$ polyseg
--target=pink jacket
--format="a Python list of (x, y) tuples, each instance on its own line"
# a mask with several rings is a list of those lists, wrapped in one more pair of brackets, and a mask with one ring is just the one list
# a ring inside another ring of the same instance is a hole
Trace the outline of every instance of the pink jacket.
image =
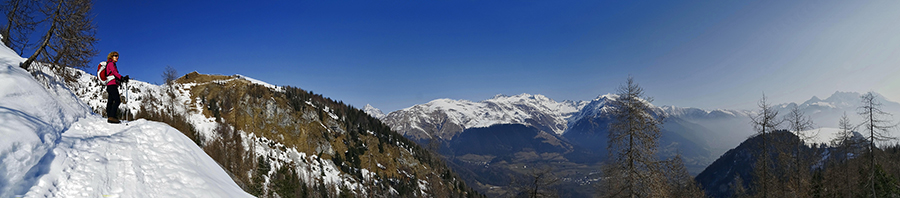
[[(116, 62), (115, 62), (111, 59), (107, 61), (106, 71), (107, 75), (107, 78), (113, 77), (114, 75), (115, 79), (121, 79), (123, 78), (119, 73), (117, 69)], [(107, 86), (112, 85), (118, 85), (117, 80), (111, 80), (108, 84), (107, 82)]]

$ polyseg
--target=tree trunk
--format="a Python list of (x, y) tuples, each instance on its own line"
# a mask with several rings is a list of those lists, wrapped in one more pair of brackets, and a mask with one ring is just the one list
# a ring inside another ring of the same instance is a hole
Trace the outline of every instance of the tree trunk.
[(57, 6), (56, 10), (53, 17), (51, 19), (51, 23), (52, 23), (51, 27), (45, 36), (43, 40), (39, 46), (36, 52), (30, 56), (27, 60), (20, 65), (20, 67), (27, 70), (30, 66), (30, 65), (44, 50), (49, 44), (50, 40), (52, 37), (54, 32), (57, 27), (58, 19), (60, 11), (63, 1), (60, 1)]
[(19, 1), (15, 1), (13, 5), (12, 4), (12, 9), (9, 11), (10, 15), (7, 15), (8, 19), (8, 23), (7, 26), (0, 34), (2, 34), (2, 40), (3, 44), (11, 48), (12, 48), (11, 43), (10, 36), (10, 32), (12, 28), (12, 24), (15, 23), (15, 15), (18, 10), (19, 6)]

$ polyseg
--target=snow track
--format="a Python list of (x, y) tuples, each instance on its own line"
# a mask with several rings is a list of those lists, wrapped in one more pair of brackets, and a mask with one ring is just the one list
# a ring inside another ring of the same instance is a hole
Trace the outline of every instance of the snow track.
[(64, 132), (56, 148), (40, 163), (49, 166), (49, 171), (43, 175), (25, 196), (30, 197), (248, 197), (217, 164), (188, 138), (175, 129), (161, 123), (143, 120), (131, 121), (128, 126), (121, 124), (115, 125), (106, 123), (106, 120), (98, 117), (89, 117), (73, 124), (70, 129)]

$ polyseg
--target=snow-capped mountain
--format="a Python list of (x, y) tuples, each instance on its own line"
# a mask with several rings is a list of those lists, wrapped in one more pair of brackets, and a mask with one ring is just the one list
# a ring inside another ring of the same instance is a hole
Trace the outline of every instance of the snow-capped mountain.
[[(531, 166), (564, 166), (585, 167), (589, 170), (600, 169), (594, 165), (606, 157), (606, 127), (618, 96), (613, 94), (600, 95), (593, 100), (576, 102), (570, 101), (557, 102), (542, 95), (521, 94), (514, 96), (497, 95), (493, 98), (478, 102), (463, 100), (440, 99), (390, 113), (382, 120), (398, 132), (423, 144), (433, 145), (436, 139), (442, 145), (441, 152), (459, 167), (460, 172), (482, 173), (486, 171), (505, 172), (513, 171), (519, 163)], [(663, 133), (661, 155), (670, 157), (680, 152), (692, 171), (699, 172), (713, 157), (701, 136), (688, 129), (699, 128), (682, 121), (674, 121), (666, 125), (671, 129)], [(557, 174), (573, 186), (569, 196), (590, 196), (590, 190), (585, 183), (591, 183), (595, 178), (567, 170), (558, 170)], [(509, 185), (491, 174), (468, 174), (465, 179), (484, 190), (498, 192), (489, 196), (504, 196), (501, 192)], [(667, 114), (663, 109), (648, 103), (657, 115)]]
[(498, 95), (490, 99), (478, 102), (474, 102), (466, 100), (438, 99), (425, 104), (417, 105), (390, 113), (382, 119), (395, 130), (406, 136), (419, 140), (429, 139), (433, 137), (449, 140), (465, 129), (486, 127), (497, 124), (523, 124), (558, 134), (563, 133), (567, 127), (568, 119), (588, 103), (567, 101), (559, 102), (553, 100), (542, 95), (521, 94), (513, 96)]
[(364, 112), (373, 117), (380, 119), (384, 118), (386, 115), (379, 109), (374, 107), (369, 104), (366, 104), (363, 109)]
[[(832, 129), (824, 131), (834, 131), (834, 129), (839, 128), (838, 122), (845, 113), (852, 123), (856, 124), (861, 123), (864, 119), (858, 114), (859, 108), (862, 104), (861, 97), (864, 93), (850, 92), (843, 92), (837, 91), (824, 100), (814, 96), (810, 99), (800, 104), (794, 103), (788, 103), (777, 105), (774, 108), (779, 112), (779, 116), (783, 116), (790, 112), (793, 107), (797, 107), (814, 122), (814, 128)], [(886, 119), (895, 120), (899, 118), (895, 115), (900, 115), (900, 103), (894, 102), (887, 99), (881, 95), (875, 92), (875, 101), (881, 104), (880, 110), (892, 114), (881, 119)], [(895, 137), (900, 136), (900, 133), (892, 132)]]
[(751, 112), (746, 110), (733, 110), (723, 109), (707, 110), (698, 108), (688, 107), (664, 106), (659, 107), (665, 112), (668, 117), (677, 117), (685, 119), (718, 119), (740, 117), (748, 117)]
[[(459, 171), (478, 172), (505, 168), (484, 165), (499, 162), (491, 159), (505, 159), (508, 155), (521, 156), (522, 152), (545, 151), (557, 151), (567, 163), (582, 163), (576, 155), (604, 158), (606, 151), (607, 126), (611, 120), (610, 114), (614, 108), (614, 101), (619, 97), (614, 94), (603, 94), (592, 100), (576, 102), (569, 101), (557, 102), (541, 95), (522, 94), (514, 96), (499, 96), (479, 102), (464, 100), (439, 99), (389, 113), (382, 120), (398, 132), (422, 144), (432, 145), (434, 138), (442, 142), (442, 153), (458, 164), (473, 164)], [(714, 109), (710, 110), (689, 107), (657, 106), (649, 103), (654, 114), (666, 116), (660, 141), (659, 155), (666, 158), (680, 153), (690, 172), (696, 174), (721, 155), (754, 134), (749, 118), (755, 114), (754, 109), (748, 110)], [(814, 97), (798, 106), (815, 122), (817, 127), (826, 127), (814, 142), (824, 143), (832, 133), (827, 127), (835, 128), (839, 117), (846, 111), (850, 117), (855, 117), (856, 107), (860, 106), (859, 93), (847, 92), (837, 92), (824, 100)], [(509, 154), (476, 152), (469, 148), (453, 148), (461, 146), (491, 144), (492, 148), (502, 148)], [(889, 112), (900, 112), (900, 104), (888, 101), (879, 96), (879, 100)], [(780, 112), (779, 116), (785, 115), (795, 103), (786, 103), (773, 106)], [(490, 181), (489, 177), (473, 173), (468, 180)], [(552, 146), (537, 144), (533, 142), (561, 142)], [(549, 133), (551, 137), (538, 132), (532, 132), (532, 128)], [(518, 134), (510, 129), (522, 129)], [(485, 137), (492, 140), (477, 140)], [(495, 188), (485, 184), (487, 189)], [(504, 164), (513, 162), (499, 161)]]
[[(658, 153), (660, 157), (668, 158), (680, 153), (691, 171), (696, 172), (712, 160), (710, 149), (704, 135), (713, 132), (686, 120), (668, 115), (664, 108), (658, 107), (647, 101), (640, 100), (648, 106), (652, 116), (663, 117), (664, 123), (661, 127), (661, 135), (659, 141), (660, 147)], [(613, 115), (619, 96), (614, 94), (607, 94), (599, 96), (584, 107), (570, 119), (569, 128), (561, 135), (571, 143), (592, 151), (605, 158), (607, 148), (609, 125), (614, 119)]]

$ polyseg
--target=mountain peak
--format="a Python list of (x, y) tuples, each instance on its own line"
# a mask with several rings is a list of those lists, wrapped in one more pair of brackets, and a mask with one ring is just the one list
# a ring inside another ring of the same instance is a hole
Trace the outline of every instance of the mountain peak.
[(492, 98), (484, 101), (503, 102), (514, 102), (527, 100), (548, 101), (552, 101), (552, 99), (540, 94), (535, 94), (521, 93), (523, 94), (513, 95), (515, 96), (510, 96), (503, 94), (497, 94)]
[(822, 101), (821, 99), (816, 96), (811, 96), (813, 97), (806, 102), (817, 102)]
[(364, 112), (375, 118), (380, 119), (386, 116), (380, 109), (376, 108), (369, 104), (366, 104), (363, 109)]
[(834, 93), (826, 99), (825, 100), (825, 101), (832, 102), (847, 102), (859, 100), (859, 96), (863, 95), (857, 92), (845, 92), (837, 91)]
[(510, 96), (503, 94), (498, 94), (496, 95), (490, 99), (494, 99), (505, 98), (510, 97)]
[(606, 100), (616, 100), (619, 96), (615, 94), (609, 93), (601, 95), (600, 95), (593, 100), (593, 101)]

